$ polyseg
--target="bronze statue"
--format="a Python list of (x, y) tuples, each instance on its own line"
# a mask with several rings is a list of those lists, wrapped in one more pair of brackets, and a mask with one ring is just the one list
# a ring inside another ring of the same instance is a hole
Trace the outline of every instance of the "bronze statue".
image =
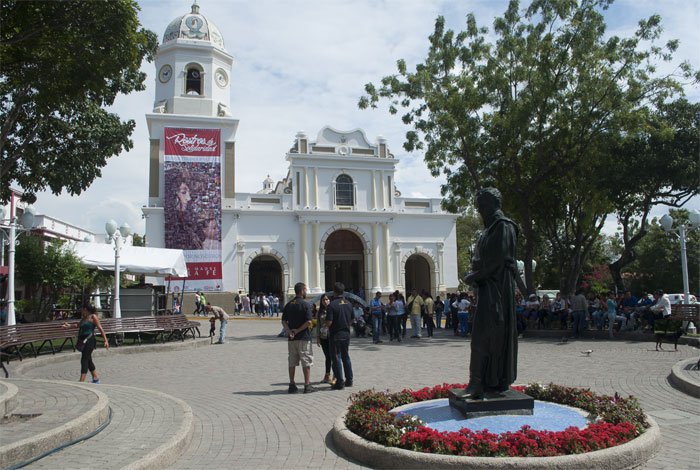
[(518, 231), (516, 224), (504, 216), (501, 210), (501, 194), (496, 188), (485, 188), (478, 191), (476, 197), (476, 207), (481, 216), (485, 227), (480, 236), (472, 257), (471, 268), (465, 279), (466, 284), (475, 286), (477, 293), (477, 304), (472, 331), (469, 385), (465, 392), (467, 398), (476, 399), (483, 398), (485, 393), (505, 392), (516, 379), (517, 365), (517, 335), (515, 305), (515, 290), (517, 273), (516, 256), (516, 246)]

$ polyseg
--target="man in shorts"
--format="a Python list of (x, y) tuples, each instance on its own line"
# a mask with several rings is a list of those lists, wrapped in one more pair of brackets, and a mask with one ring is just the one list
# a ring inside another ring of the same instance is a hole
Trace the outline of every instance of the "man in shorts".
[(295, 368), (301, 363), (304, 379), (304, 393), (310, 393), (315, 391), (310, 382), (310, 369), (313, 364), (313, 356), (312, 341), (310, 329), (313, 317), (311, 304), (305, 300), (307, 288), (304, 283), (299, 282), (295, 286), (295, 298), (285, 305), (281, 321), (288, 339), (289, 388), (287, 393), (298, 393), (298, 388), (295, 383)]

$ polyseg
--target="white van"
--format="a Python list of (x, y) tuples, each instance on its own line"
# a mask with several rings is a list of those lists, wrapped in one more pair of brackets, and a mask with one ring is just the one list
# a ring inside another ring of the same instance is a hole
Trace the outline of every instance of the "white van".
[[(670, 304), (673, 305), (683, 303), (685, 303), (685, 295), (682, 293), (675, 293), (673, 294), (667, 294), (669, 298)], [(696, 304), (699, 302), (698, 301), (695, 295), (691, 294), (690, 293), (689, 299), (690, 297), (690, 304)]]

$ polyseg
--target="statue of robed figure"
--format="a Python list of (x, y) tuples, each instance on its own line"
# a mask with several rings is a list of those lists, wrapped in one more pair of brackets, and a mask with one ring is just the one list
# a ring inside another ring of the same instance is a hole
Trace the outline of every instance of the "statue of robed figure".
[(473, 320), (469, 385), (465, 392), (466, 398), (475, 399), (483, 398), (486, 393), (498, 393), (506, 391), (517, 378), (517, 334), (515, 304), (516, 279), (521, 281), (518, 274), (516, 259), (516, 246), (518, 231), (516, 224), (505, 216), (501, 210), (501, 194), (496, 188), (485, 188), (478, 191), (476, 198), (476, 206), (485, 226), (478, 240), (471, 262), (471, 270), (464, 279), (466, 283), (475, 287), (477, 294), (476, 314)]

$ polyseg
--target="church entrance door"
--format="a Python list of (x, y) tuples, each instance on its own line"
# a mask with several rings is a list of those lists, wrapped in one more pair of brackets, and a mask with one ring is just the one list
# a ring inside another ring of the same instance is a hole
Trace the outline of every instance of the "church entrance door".
[(325, 261), (324, 265), (325, 275), (325, 291), (332, 291), (335, 282), (341, 282), (345, 285), (346, 291), (355, 292), (359, 289), (364, 289), (365, 284), (364, 273), (364, 247), (360, 238), (353, 232), (346, 230), (337, 230), (330, 235), (327, 240), (325, 246)]
[(270, 293), (276, 294), (280, 297), (283, 292), (282, 279), (282, 267), (277, 259), (268, 255), (260, 255), (251, 262), (249, 268), (249, 295), (254, 295), (262, 292), (266, 295)]
[(430, 275), (430, 266), (427, 260), (422, 255), (414, 254), (407, 259), (405, 267), (405, 282), (406, 292), (409, 293), (415, 288), (419, 293), (424, 290), (432, 294), (431, 278)]

